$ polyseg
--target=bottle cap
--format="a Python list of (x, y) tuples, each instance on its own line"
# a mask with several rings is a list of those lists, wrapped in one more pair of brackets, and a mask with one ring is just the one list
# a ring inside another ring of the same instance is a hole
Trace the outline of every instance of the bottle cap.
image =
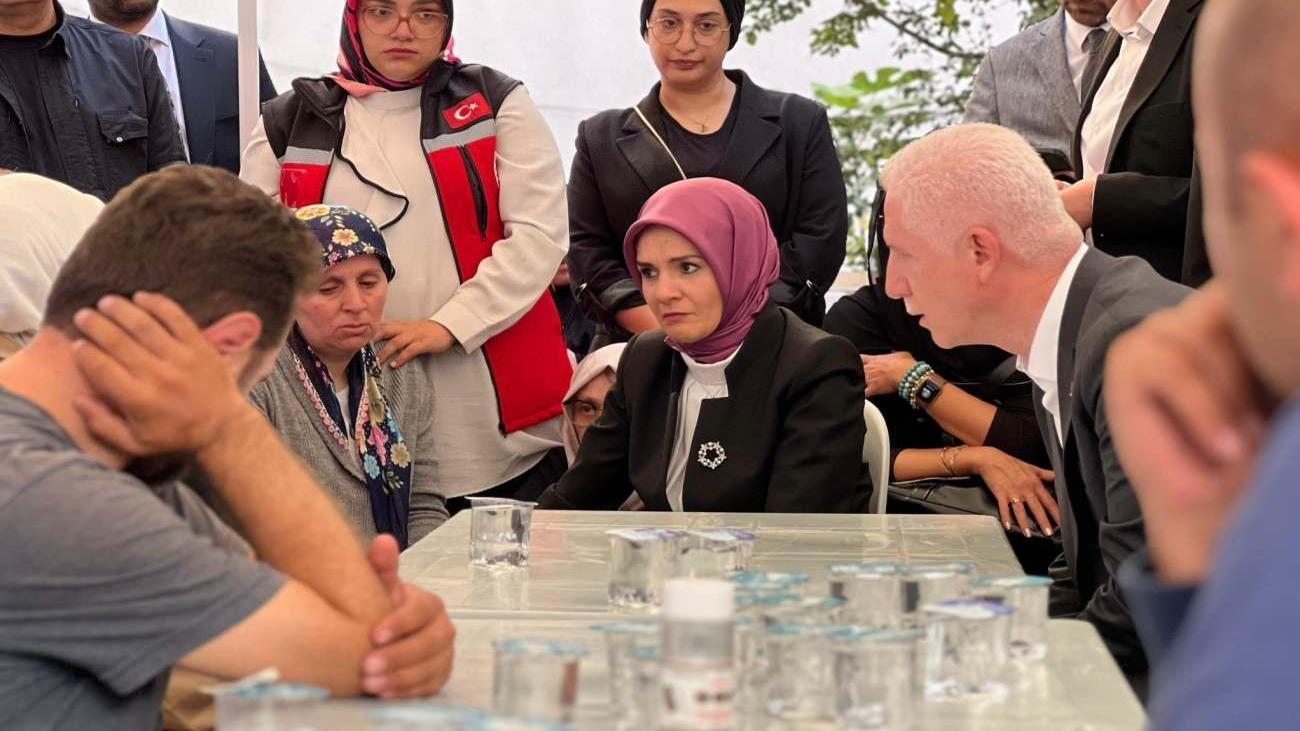
[(726, 621), (734, 619), (735, 603), (735, 589), (733, 584), (724, 580), (679, 578), (666, 581), (663, 594), (662, 616), (668, 619), (676, 619), (706, 621)]

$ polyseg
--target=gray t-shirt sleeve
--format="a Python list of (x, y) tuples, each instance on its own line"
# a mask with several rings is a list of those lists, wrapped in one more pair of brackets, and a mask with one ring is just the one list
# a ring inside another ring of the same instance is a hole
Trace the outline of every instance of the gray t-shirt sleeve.
[(0, 626), (0, 652), (41, 656), (86, 671), (123, 696), (133, 693), (192, 651), (236, 625), (268, 602), (285, 582), (272, 568), (243, 558), (202, 535), (142, 483), (82, 458), (48, 464), (12, 493), (0, 516)]

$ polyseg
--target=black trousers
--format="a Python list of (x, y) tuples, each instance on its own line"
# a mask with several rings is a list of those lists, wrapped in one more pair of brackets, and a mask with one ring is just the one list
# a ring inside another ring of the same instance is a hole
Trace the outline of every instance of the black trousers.
[(496, 497), (527, 501), (536, 501), (545, 490), (560, 479), (568, 468), (565, 450), (560, 446), (547, 452), (541, 461), (527, 471), (504, 483), (471, 496), (450, 498), (446, 501), (448, 511), (452, 516), (470, 507), (467, 497)]

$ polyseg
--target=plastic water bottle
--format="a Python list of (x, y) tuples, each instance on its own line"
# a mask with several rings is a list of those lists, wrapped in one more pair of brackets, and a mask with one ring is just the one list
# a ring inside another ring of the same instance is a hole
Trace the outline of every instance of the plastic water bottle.
[(665, 583), (661, 618), (662, 688), (659, 727), (661, 731), (733, 731), (736, 727), (736, 676), (734, 658), (734, 586), (727, 581), (702, 579), (672, 579)]

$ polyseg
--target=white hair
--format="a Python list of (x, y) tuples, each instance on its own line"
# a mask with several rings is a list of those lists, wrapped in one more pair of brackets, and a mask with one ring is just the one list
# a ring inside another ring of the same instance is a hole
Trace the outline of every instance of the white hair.
[(1042, 265), (1055, 262), (1072, 254), (1082, 240), (1082, 231), (1066, 211), (1049, 168), (1036, 151), (1016, 132), (991, 124), (963, 124), (939, 130), (904, 147), (887, 162), (882, 181), (888, 198), (901, 213), (906, 229), (935, 243), (951, 244), (972, 228), (985, 227), (997, 235), (1008, 253), (1030, 264)]

